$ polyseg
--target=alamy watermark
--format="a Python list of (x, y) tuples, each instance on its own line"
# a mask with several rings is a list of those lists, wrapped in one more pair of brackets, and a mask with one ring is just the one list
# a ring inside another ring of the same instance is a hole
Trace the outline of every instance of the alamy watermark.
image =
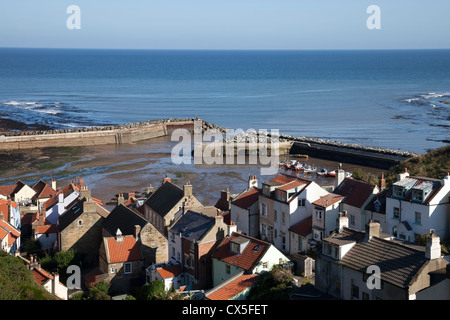
[(366, 13), (372, 15), (367, 18), (366, 25), (369, 30), (372, 30), (377, 29), (377, 30), (381, 29), (381, 10), (379, 6), (375, 5), (371, 5), (367, 8)]
[(366, 271), (367, 274), (372, 274), (367, 278), (366, 282), (367, 288), (371, 290), (376, 289), (381, 289), (381, 271), (379, 266), (375, 265), (369, 265)]
[(279, 129), (272, 129), (270, 132), (265, 129), (256, 130), (252, 129), (245, 131), (242, 129), (228, 129), (225, 134), (215, 129), (202, 130), (202, 120), (194, 121), (194, 133), (192, 134), (189, 130), (182, 128), (174, 130), (171, 136), (171, 140), (180, 142), (172, 149), (171, 156), (173, 164), (197, 164), (216, 165), (225, 164), (229, 165), (236, 164), (258, 164), (262, 166), (260, 170), (261, 175), (272, 175), (278, 173), (279, 153)]
[(66, 25), (69, 30), (80, 29), (81, 29), (81, 10), (79, 6), (77, 5), (71, 5), (67, 7), (66, 12), (66, 13), (71, 15), (66, 19)]
[(66, 282), (66, 287), (69, 289), (81, 289), (81, 270), (79, 266), (75, 265), (70, 265), (67, 269), (67, 273), (72, 275), (68, 277), (68, 278)]

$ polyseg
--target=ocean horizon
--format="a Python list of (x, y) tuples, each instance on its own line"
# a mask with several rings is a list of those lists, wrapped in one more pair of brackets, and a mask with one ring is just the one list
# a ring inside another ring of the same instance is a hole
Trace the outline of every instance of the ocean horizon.
[(422, 153), (448, 144), (450, 133), (450, 50), (443, 49), (427, 50), (206, 50), (87, 49), (0, 48), (0, 117), (22, 122), (29, 125), (38, 124), (57, 129), (134, 122), (165, 118), (199, 117), (209, 122), (228, 128), (277, 130), (281, 133)]

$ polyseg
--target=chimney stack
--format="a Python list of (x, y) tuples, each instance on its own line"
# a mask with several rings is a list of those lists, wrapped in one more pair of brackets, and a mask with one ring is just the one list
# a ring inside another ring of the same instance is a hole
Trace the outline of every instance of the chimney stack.
[(119, 194), (117, 199), (117, 203), (118, 207), (119, 205), (123, 205), (125, 202), (123, 194)]
[(365, 241), (370, 241), (373, 236), (378, 237), (379, 237), (380, 233), (380, 224), (371, 220), (370, 220), (368, 224), (366, 224), (365, 229)]
[(384, 175), (384, 171), (381, 175), (380, 184), (380, 190), (382, 190), (386, 188), (386, 183)]
[(51, 184), (52, 190), (53, 188), (56, 192), (57, 188), (56, 183), (56, 179), (52, 178), (51, 180)]
[(167, 174), (166, 176), (163, 180), (163, 183), (167, 182), (171, 182), (171, 178), (169, 177), (167, 177)]
[(56, 271), (53, 275), (52, 290), (52, 294), (55, 294), (56, 296), (56, 292), (57, 290), (56, 289), (59, 282), (59, 273), (57, 272)]
[(123, 240), (123, 238), (121, 230), (118, 228), (116, 232), (115, 240), (118, 242), (122, 242)]
[(404, 173), (398, 174), (397, 177), (397, 181), (400, 181), (404, 179), (409, 176), (409, 174), (407, 170), (407, 168), (405, 168), (404, 171)]
[(333, 187), (337, 188), (342, 182), (345, 178), (345, 172), (342, 168), (342, 164), (340, 162), (339, 167), (336, 173), (335, 180), (335, 186)]
[(233, 232), (237, 232), (237, 226), (234, 222), (230, 221), (230, 225), (227, 225), (227, 236), (231, 236)]
[(91, 191), (88, 187), (87, 185), (82, 185), (80, 188), (80, 199), (86, 198), (88, 198), (86, 199), (91, 198)]
[(430, 230), (430, 237), (428, 238), (425, 252), (425, 257), (430, 260), (432, 260), (437, 259), (441, 257), (441, 251), (440, 238), (434, 232), (434, 230)]
[(192, 186), (188, 181), (183, 187), (184, 192), (184, 196), (187, 197), (192, 196), (193, 192)]
[(0, 220), (4, 220), (4, 216), (3, 212), (0, 212)]
[(344, 227), (348, 228), (349, 224), (349, 220), (347, 216), (347, 211), (344, 210), (343, 212), (339, 212), (339, 216), (336, 221), (337, 221), (337, 231), (340, 232), (342, 231)]
[(92, 213), (96, 212), (97, 210), (96, 206), (96, 202), (91, 198), (89, 197), (88, 199), (87, 197), (83, 204), (83, 212)]
[(136, 240), (136, 242), (139, 238), (139, 237), (141, 230), (141, 226), (139, 225), (135, 225), (134, 228), (134, 236)]
[(248, 185), (248, 189), (250, 189), (254, 187), (258, 187), (258, 181), (256, 175), (249, 175)]

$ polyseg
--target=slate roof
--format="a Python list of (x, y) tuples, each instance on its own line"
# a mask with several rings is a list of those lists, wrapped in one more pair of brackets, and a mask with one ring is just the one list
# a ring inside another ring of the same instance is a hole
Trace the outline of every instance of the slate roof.
[(252, 187), (252, 188), (244, 192), (232, 201), (232, 204), (244, 209), (248, 209), (251, 206), (256, 202), (258, 201), (259, 195), (261, 191), (261, 189), (254, 187)]
[[(271, 245), (270, 243), (254, 238), (239, 233), (233, 232), (231, 236), (225, 238), (215, 251), (211, 257), (228, 264), (236, 266), (247, 271), (251, 271), (262, 258), (267, 251)], [(239, 237), (243, 237), (249, 239), (250, 243), (245, 247), (244, 251), (240, 254), (233, 252), (230, 247), (230, 242)]]
[(410, 247), (392, 241), (381, 239), (377, 237), (372, 237), (371, 241), (363, 241), (356, 243), (342, 259), (340, 264), (358, 271), (365, 273), (368, 266), (373, 265), (380, 267), (382, 280), (402, 288), (406, 288), (410, 283), (422, 267), (429, 261), (425, 256), (423, 251), (416, 250)]
[(386, 208), (386, 197), (389, 191), (388, 189), (384, 189), (373, 197), (369, 203), (368, 203), (364, 209), (370, 211), (377, 212), (379, 212), (375, 210), (375, 205), (377, 201), (380, 203), (380, 208), (379, 213), (385, 214)]
[[(432, 186), (432, 190), (428, 196), (423, 200), (422, 204), (429, 204), (436, 194), (441, 190), (443, 186), (441, 180), (423, 177), (408, 176), (408, 177), (402, 180), (395, 183), (395, 185), (401, 185), (402, 182), (406, 180), (411, 182), (414, 185), (409, 189), (407, 190), (405, 196), (401, 200), (407, 201), (411, 201), (412, 197), (412, 190), (414, 189), (419, 190), (423, 188), (422, 184), (429, 184)], [(388, 193), (388, 197), (392, 197), (392, 187)]]
[(206, 298), (210, 300), (229, 300), (241, 292), (250, 288), (257, 282), (259, 278), (259, 274), (254, 274), (246, 275), (248, 274), (243, 274), (213, 291), (211, 289), (211, 293), (207, 293)]
[(135, 229), (135, 225), (138, 225), (142, 228), (149, 223), (146, 219), (136, 213), (123, 205), (119, 205), (114, 208), (109, 214), (103, 222), (102, 228), (106, 231), (111, 235), (115, 235), (119, 227), (123, 235), (134, 235)]
[(184, 192), (182, 189), (168, 181), (165, 181), (144, 203), (162, 217), (164, 217), (184, 196)]
[(361, 208), (366, 201), (372, 194), (376, 186), (368, 183), (356, 180), (352, 178), (345, 178), (337, 188), (333, 192), (333, 193), (341, 195), (345, 197), (341, 202), (358, 208)]
[[(60, 232), (63, 230), (79, 217), (83, 214), (83, 204), (86, 200), (86, 198), (81, 199), (77, 199), (70, 204), (65, 212), (59, 217), (58, 222), (58, 229)], [(96, 204), (96, 208), (97, 208), (96, 212), (101, 216), (105, 218), (108, 216), (109, 212), (97, 203)]]
[(293, 232), (304, 237), (306, 237), (310, 234), (312, 233), (312, 216), (311, 216), (307, 218), (294, 225), (289, 228), (289, 231)]
[(189, 210), (179, 218), (169, 231), (177, 234), (181, 234), (182, 237), (190, 241), (194, 241), (200, 242), (203, 238), (215, 224), (215, 217), (210, 217), (194, 211)]
[(104, 245), (106, 250), (108, 259), (108, 263), (128, 262), (141, 260), (142, 256), (139, 241), (138, 243), (134, 237), (135, 236), (127, 235), (122, 237), (122, 241), (117, 241), (115, 237), (104, 237), (103, 245)]

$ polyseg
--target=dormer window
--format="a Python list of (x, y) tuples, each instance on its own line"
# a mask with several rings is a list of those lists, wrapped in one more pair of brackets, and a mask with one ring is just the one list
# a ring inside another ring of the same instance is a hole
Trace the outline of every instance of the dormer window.
[(240, 236), (230, 241), (230, 250), (235, 253), (240, 254), (243, 252), (246, 247), (250, 242), (250, 240), (244, 237), (242, 237)]
[(404, 194), (404, 188), (400, 186), (394, 186), (393, 189), (393, 194), (395, 197), (399, 197), (402, 198)]

